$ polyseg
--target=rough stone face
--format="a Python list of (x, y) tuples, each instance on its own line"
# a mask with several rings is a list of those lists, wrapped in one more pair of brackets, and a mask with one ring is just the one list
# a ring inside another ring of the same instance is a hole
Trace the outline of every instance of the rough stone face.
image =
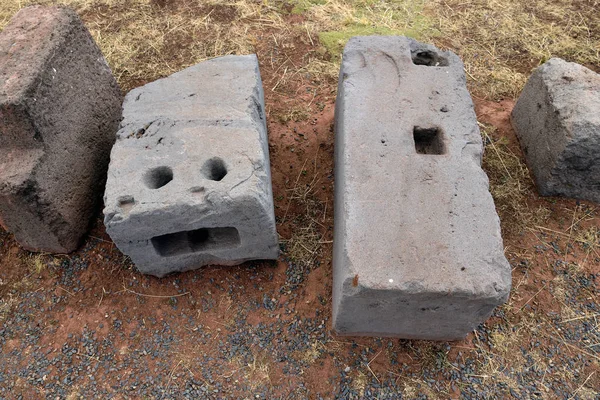
[(600, 203), (600, 75), (585, 67), (556, 58), (553, 58), (534, 71), (528, 81), (512, 112), (512, 122), (524, 152), (527, 163), (534, 176), (540, 194), (546, 196), (558, 195), (593, 201)]
[(262, 85), (256, 55), (222, 57), (200, 63), (168, 77), (133, 90), (126, 96), (123, 108), (123, 119), (116, 143), (112, 151), (105, 197), (105, 224), (108, 232), (121, 251), (130, 256), (140, 271), (160, 277), (172, 272), (188, 270), (209, 264), (234, 265), (253, 259), (277, 259), (279, 250), (274, 214)]
[(33, 6), (20, 10), (0, 34), (0, 220), (23, 247), (32, 250), (64, 253), (75, 250), (88, 227), (102, 194), (110, 152), (120, 120), (122, 99), (119, 88), (103, 56), (87, 30), (74, 12), (66, 8)]
[(499, 221), (488, 187), (488, 178), (481, 168), (482, 142), (461, 62), (457, 56), (404, 37), (370, 37), (353, 37), (344, 49), (336, 106), (335, 203), (333, 310), (333, 327), (341, 335), (369, 335), (438, 340), (460, 339), (488, 317), (496, 306), (507, 300), (511, 282), (511, 269), (504, 255)]

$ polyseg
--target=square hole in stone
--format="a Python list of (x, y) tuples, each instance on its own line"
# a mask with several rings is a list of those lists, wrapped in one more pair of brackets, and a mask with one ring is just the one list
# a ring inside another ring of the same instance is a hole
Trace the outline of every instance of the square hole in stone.
[(416, 152), (419, 154), (438, 155), (445, 154), (445, 145), (442, 130), (438, 127), (423, 127), (415, 126), (413, 130), (413, 134)]
[(190, 253), (212, 250), (219, 250), (236, 247), (240, 244), (240, 238), (238, 230), (232, 227), (224, 227), (222, 228), (204, 228), (188, 231), (183, 231), (154, 237), (150, 240), (158, 254), (164, 257), (175, 256)]

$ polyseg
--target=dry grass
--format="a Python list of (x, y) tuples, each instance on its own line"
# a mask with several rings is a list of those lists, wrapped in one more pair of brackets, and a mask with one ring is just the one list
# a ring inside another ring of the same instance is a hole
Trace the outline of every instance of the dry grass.
[[(581, 372), (594, 373), (600, 364), (600, 357), (593, 349), (599, 345), (597, 329), (575, 341), (570, 338), (570, 330), (583, 320), (589, 321), (597, 327), (599, 314), (590, 310), (588, 302), (595, 297), (595, 288), (580, 285), (581, 281), (590, 275), (579, 263), (561, 263), (557, 264), (557, 273), (552, 280), (538, 288), (534, 284), (542, 277), (536, 274), (523, 276), (521, 283), (513, 288), (509, 302), (503, 308), (506, 318), (503, 329), (499, 329), (490, 335), (493, 345), (487, 355), (492, 353), (504, 360), (498, 365), (510, 365), (511, 369), (504, 372), (501, 378), (507, 382), (513, 379), (514, 373), (526, 373), (531, 368), (544, 372), (548, 379), (556, 379), (568, 383), (572, 392), (579, 391), (582, 398), (595, 398), (599, 393), (591, 389), (595, 384), (589, 384)], [(577, 359), (588, 359), (592, 362), (588, 369), (581, 365), (575, 367), (566, 363), (559, 358), (548, 358), (544, 353), (544, 346), (539, 348), (533, 344), (537, 341), (548, 346), (557, 346), (561, 349), (559, 353), (562, 357), (571, 357)], [(551, 295), (551, 300), (544, 300), (543, 310), (537, 304), (537, 296), (542, 296), (545, 291)], [(565, 235), (554, 238), (565, 246), (571, 239)], [(560, 321), (550, 308), (559, 308)], [(546, 386), (540, 385), (548, 399), (550, 394)], [(498, 361), (490, 361), (491, 357), (486, 357), (485, 364), (492, 365)], [(528, 355), (534, 360), (533, 367), (527, 361)], [(526, 354), (516, 349), (527, 348)], [(548, 256), (544, 255), (549, 268)], [(525, 286), (529, 286), (530, 290), (526, 291)], [(585, 397), (592, 393), (592, 397)], [(533, 290), (537, 291), (532, 295)]]
[(261, 386), (267, 386), (271, 388), (272, 384), (270, 376), (271, 370), (271, 362), (269, 356), (265, 353), (253, 351), (253, 357), (252, 362), (246, 364), (245, 368), (245, 376), (252, 389), (253, 390)]
[[(517, 96), (532, 69), (551, 57), (557, 56), (600, 69), (600, 15), (595, 1), (536, 0), (532, 2), (489, 0), (477, 0), (466, 3), (460, 0), (411, 1), (341, 0), (303, 0), (294, 2), (237, 0), (216, 1), (170, 0), (21, 0), (1, 2), (0, 7), (0, 30), (19, 8), (32, 4), (63, 4), (74, 8), (80, 14), (104, 53), (124, 90), (169, 74), (205, 59), (226, 54), (243, 54), (253, 52), (261, 39), (261, 32), (273, 31), (283, 40), (303, 34), (307, 43), (323, 45), (324, 49), (308, 56), (305, 63), (295, 66), (293, 72), (310, 69), (314, 79), (330, 82), (337, 77), (341, 48), (352, 35), (399, 34), (411, 36), (424, 41), (433, 41), (458, 53), (464, 60), (471, 88), (478, 96), (492, 99)], [(303, 14), (304, 23), (291, 26), (283, 20), (289, 12)]]
[(302, 362), (308, 365), (312, 365), (327, 349), (326, 345), (319, 341), (313, 341), (305, 350), (297, 351), (293, 352), (293, 357), (297, 360)]
[(520, 233), (527, 227), (542, 224), (547, 220), (550, 214), (549, 210), (544, 207), (533, 207), (528, 204), (528, 199), (532, 194), (534, 190), (533, 182), (526, 166), (521, 160), (510, 148), (506, 138), (494, 139), (495, 127), (485, 124), (480, 124), (481, 131), (485, 147), (483, 166), (488, 175), (490, 182), (490, 190), (494, 199), (496, 207), (500, 217), (504, 233)]
[[(522, 372), (526, 363), (522, 353), (513, 350), (519, 346), (524, 337), (522, 335), (521, 326), (512, 332), (508, 333), (497, 329), (490, 334), (490, 340), (492, 345), (489, 349), (482, 345), (478, 345), (478, 349), (481, 354), (479, 358), (480, 368), (476, 373), (482, 377), (484, 384), (486, 380), (491, 380), (504, 383), (508, 388), (517, 389), (519, 385), (513, 372)], [(513, 374), (509, 373), (509, 368), (512, 368)]]
[(45, 267), (45, 258), (43, 254), (34, 254), (30, 255), (27, 263), (29, 268), (30, 272), (34, 274), (38, 274), (38, 275), (42, 273)]
[[(582, 370), (593, 373), (600, 358), (594, 356), (585, 343), (572, 344), (566, 340), (546, 314), (535, 311), (528, 311), (516, 306), (512, 299), (519, 298), (519, 289), (513, 291), (510, 302), (502, 308), (508, 320), (501, 325), (497, 325), (488, 336), (489, 344), (484, 344), (477, 333), (475, 340), (478, 366), (473, 376), (481, 379), (481, 386), (490, 384), (499, 385), (504, 389), (495, 393), (496, 397), (510, 396), (510, 390), (519, 391), (520, 382), (518, 377), (534, 372), (542, 375), (543, 379), (537, 384), (544, 398), (552, 398), (552, 393), (547, 385), (553, 380), (567, 384), (572, 392), (578, 390), (585, 396), (592, 394), (594, 396), (584, 398), (593, 398), (599, 394), (581, 374)], [(557, 345), (560, 349), (561, 357), (583, 357), (592, 359), (592, 365), (588, 368), (570, 365), (558, 358), (547, 358), (544, 347), (540, 348), (534, 345), (537, 341), (549, 346)], [(594, 318), (594, 315), (584, 315), (576, 314), (578, 318)], [(564, 295), (573, 288), (561, 286)], [(575, 319), (565, 319), (566, 322), (571, 322)], [(574, 371), (579, 372), (579, 376), (575, 376)]]
[(517, 97), (532, 69), (552, 57), (558, 57), (595, 67), (597, 71), (600, 67), (600, 17), (598, 1), (544, 0), (523, 1), (515, 0), (477, 0), (466, 2), (459, 0), (437, 0), (428, 4), (427, 13), (437, 20), (436, 27), (441, 32), (440, 43), (454, 50), (463, 58), (467, 70), (472, 78), (470, 82), (471, 89), (481, 97), (496, 99), (503, 97)]
[(307, 267), (313, 264), (319, 253), (321, 243), (320, 243), (322, 235), (319, 232), (317, 224), (314, 219), (307, 219), (300, 217), (297, 220), (305, 226), (300, 226), (295, 229), (290, 239), (286, 240), (286, 253), (292, 261), (299, 263)]
[(361, 397), (365, 394), (364, 393), (366, 387), (370, 380), (370, 377), (364, 372), (360, 370), (358, 370), (354, 375), (353, 379), (351, 383), (351, 387), (358, 392)]
[(222, 294), (220, 298), (218, 305), (220, 316), (220, 323), (218, 324), (225, 326), (226, 330), (232, 331), (235, 329), (236, 307), (234, 306), (234, 302), (230, 294)]
[(306, 168), (308, 158), (305, 162), (293, 185), (288, 191), (288, 203), (282, 223), (287, 219), (289, 211), (291, 205), (298, 207), (299, 211), (294, 220), (295, 229), (289, 239), (284, 238), (283, 242), (286, 243), (286, 253), (288, 257), (300, 267), (305, 270), (310, 270), (321, 253), (322, 241), (323, 236), (321, 230), (326, 214), (326, 209), (324, 204), (314, 195), (320, 182), (319, 173), (317, 166), (316, 156), (311, 167)]
[(204, 1), (182, 0), (178, 1), (132, 0), (128, 1), (112, 0), (23, 0), (19, 2), (4, 2), (0, 6), (0, 29), (19, 8), (32, 4), (57, 5), (68, 5), (78, 12), (106, 57), (123, 90), (127, 91), (138, 85), (170, 74), (208, 58), (230, 54), (245, 54), (253, 52), (257, 38), (252, 31), (257, 25), (263, 28), (282, 24), (281, 17), (274, 9), (253, 1)]
[(66, 400), (78, 400), (82, 399), (82, 397), (77, 388), (72, 388), (72, 390), (68, 396), (67, 394)]
[(276, 118), (280, 123), (285, 124), (291, 121), (298, 122), (305, 121), (311, 116), (312, 111), (309, 107), (305, 106), (301, 106), (293, 107), (283, 112), (275, 112), (270, 114)]
[(250, 361), (240, 356), (235, 356), (230, 359), (231, 369), (230, 373), (227, 376), (227, 378), (238, 376), (246, 381), (252, 391), (264, 387), (272, 387), (271, 375), (272, 371), (272, 361), (268, 354), (260, 350), (251, 349), (251, 359)]
[[(562, 230), (552, 229), (544, 226), (536, 225), (532, 227), (528, 227), (528, 230), (535, 232), (538, 239), (542, 240), (540, 236), (547, 235), (551, 235), (555, 237), (566, 241), (565, 254), (566, 254), (568, 247), (578, 243), (580, 247), (586, 254), (584, 258), (580, 260), (580, 264), (571, 263), (579, 270), (590, 260), (600, 260), (600, 229), (593, 223), (596, 219), (596, 209), (581, 205), (577, 205), (573, 210), (565, 209), (573, 217), (567, 222), (567, 226)], [(544, 245), (549, 246), (545, 242)]]
[(8, 317), (18, 302), (13, 296), (9, 295), (7, 296), (2, 297), (4, 298), (0, 298), (0, 323), (4, 322)]
[(596, 226), (593, 226), (589, 228), (578, 232), (575, 237), (575, 241), (579, 243), (582, 247), (588, 254), (593, 253), (595, 256), (600, 258), (600, 228)]

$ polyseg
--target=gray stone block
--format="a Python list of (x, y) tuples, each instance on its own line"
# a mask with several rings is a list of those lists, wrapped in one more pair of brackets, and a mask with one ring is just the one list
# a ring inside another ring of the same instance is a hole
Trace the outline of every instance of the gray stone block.
[(33, 6), (20, 10), (0, 34), (0, 221), (24, 248), (36, 251), (66, 253), (76, 249), (98, 207), (104, 186), (110, 151), (120, 122), (122, 97), (118, 86), (103, 56), (87, 30), (74, 12), (66, 8)]
[(277, 259), (279, 250), (274, 214), (262, 85), (256, 55), (222, 57), (203, 62), (167, 77), (133, 90), (126, 96), (123, 107), (123, 120), (112, 151), (105, 196), (105, 223), (107, 231), (121, 251), (130, 256), (140, 271), (160, 277), (172, 272), (189, 270), (209, 264), (233, 265), (254, 259)]
[(528, 165), (534, 177), (540, 194), (546, 196), (557, 195), (593, 201), (600, 203), (600, 75), (583, 66), (556, 58), (553, 58), (535, 70), (525, 86), (512, 112), (512, 123), (518, 137)]
[(511, 269), (504, 255), (499, 221), (489, 189), (487, 176), (481, 168), (482, 142), (461, 62), (457, 56), (404, 37), (370, 37), (353, 37), (345, 47), (340, 75), (335, 115), (335, 216), (333, 274), (333, 325), (338, 334), (388, 336), (417, 339), (446, 340), (460, 339), (488, 317), (496, 306), (506, 301), (511, 286)]

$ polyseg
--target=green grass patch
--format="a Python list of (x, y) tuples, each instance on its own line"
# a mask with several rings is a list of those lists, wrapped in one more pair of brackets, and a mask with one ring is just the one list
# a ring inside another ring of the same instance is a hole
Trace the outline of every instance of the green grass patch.
[[(367, 0), (341, 1), (337, 0), (330, 0), (323, 5), (314, 5), (306, 11), (307, 19), (317, 23), (316, 28), (320, 42), (332, 57), (332, 61), (337, 61), (347, 41), (354, 36), (385, 35), (397, 35), (413, 37), (418, 40), (429, 41), (438, 34), (431, 19), (424, 12), (425, 0), (401, 0), (392, 2)], [(322, 0), (302, 0), (309, 2), (316, 2)]]
[(296, 15), (302, 14), (307, 11), (312, 7), (316, 5), (322, 5), (326, 4), (327, 0), (300, 0), (298, 1), (294, 3), (296, 3), (292, 9), (291, 13), (294, 14), (298, 14)]
[(418, 32), (413, 30), (403, 31), (394, 30), (383, 27), (356, 27), (341, 31), (332, 31), (320, 32), (318, 36), (321, 43), (327, 50), (334, 59), (339, 59), (346, 43), (349, 39), (355, 36), (384, 35), (400, 35), (414, 37), (418, 37)]

